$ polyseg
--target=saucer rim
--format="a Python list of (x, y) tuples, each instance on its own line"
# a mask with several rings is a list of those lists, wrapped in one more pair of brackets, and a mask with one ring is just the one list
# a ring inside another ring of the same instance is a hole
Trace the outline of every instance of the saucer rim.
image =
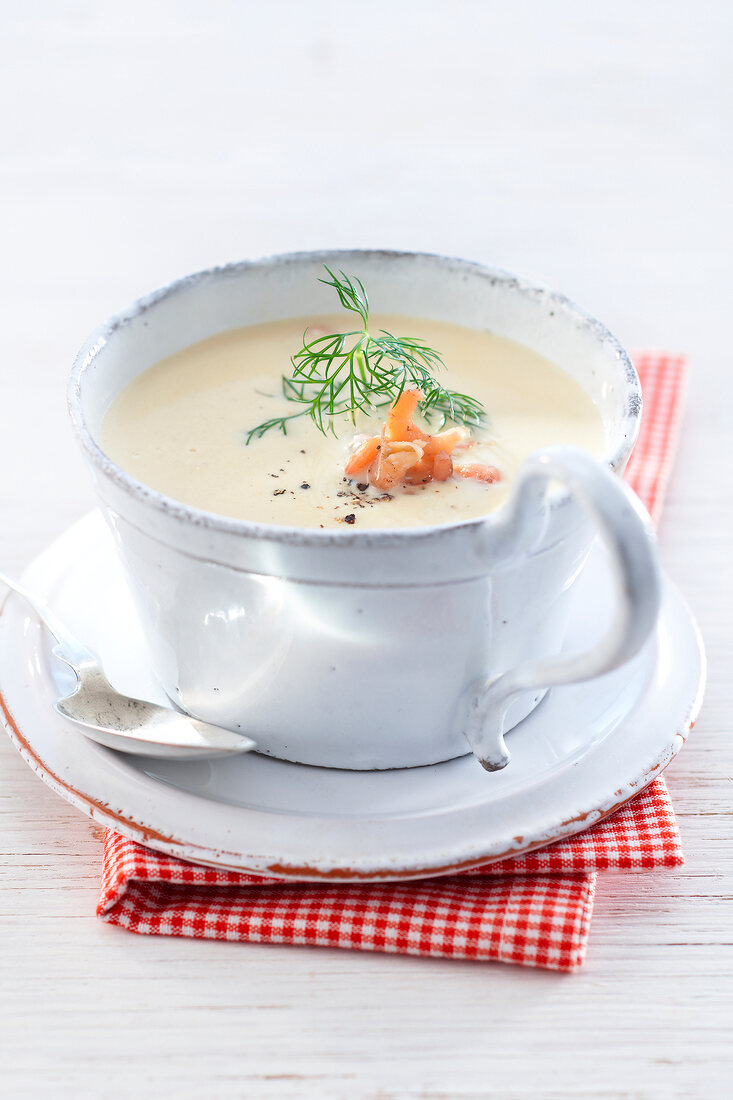
[[(255, 860), (246, 861), (243, 853), (179, 838), (172, 832), (167, 835), (144, 821), (141, 814), (130, 814), (75, 786), (69, 779), (57, 774), (33, 747), (33, 736), (24, 733), (14, 715), (0, 683), (0, 717), (12, 742), (28, 765), (52, 790), (98, 823), (146, 846), (174, 857), (211, 866), (264, 876), (305, 881), (396, 881), (452, 874), (530, 852), (577, 833), (607, 817), (633, 798), (659, 775), (676, 756), (697, 719), (703, 699), (706, 679), (706, 660), (702, 638), (690, 608), (665, 573), (662, 616), (669, 599), (677, 600), (699, 658), (699, 676), (684, 717), (661, 752), (632, 779), (597, 806), (588, 808), (538, 833), (515, 836), (505, 849), (463, 851), (462, 857), (442, 857), (438, 862), (405, 864), (404, 854), (398, 867), (386, 854), (380, 867), (329, 865), (329, 858), (314, 859), (313, 863), (269, 862), (263, 867)], [(51, 567), (65, 546), (81, 533), (96, 513), (91, 513), (67, 529), (35, 558), (26, 572), (33, 574)], [(0, 637), (7, 622), (7, 608), (13, 597), (9, 596), (0, 607)], [(37, 632), (24, 638), (37, 658), (39, 650), (32, 639), (42, 636), (39, 626)], [(55, 572), (60, 579), (69, 571), (56, 566)], [(179, 790), (180, 797), (200, 797), (191, 792)]]

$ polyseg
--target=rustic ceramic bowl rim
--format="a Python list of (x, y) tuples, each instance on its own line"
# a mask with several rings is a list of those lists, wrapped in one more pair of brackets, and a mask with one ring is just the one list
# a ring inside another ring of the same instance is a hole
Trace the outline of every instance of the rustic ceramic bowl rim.
[[(445, 266), (457, 272), (480, 276), (507, 285), (522, 295), (542, 296), (546, 302), (561, 309), (594, 335), (600, 344), (610, 345), (618, 357), (627, 388), (625, 410), (618, 429), (615, 447), (603, 460), (612, 469), (622, 470), (638, 437), (642, 410), (642, 398), (639, 377), (626, 351), (617, 339), (603, 324), (563, 294), (500, 268), (436, 253), (407, 251), (354, 249), (336, 250), (325, 249), (278, 254), (260, 259), (239, 261), (202, 270), (178, 279), (136, 300), (94, 331), (81, 348), (74, 362), (67, 390), (68, 409), (74, 429), (88, 458), (96, 468), (143, 505), (150, 506), (182, 523), (229, 534), (292, 544), (364, 546), (373, 542), (381, 545), (411, 543), (458, 528), (485, 527), (500, 523), (504, 505), (486, 516), (456, 522), (413, 528), (334, 531), (263, 523), (223, 516), (183, 503), (153, 489), (126, 472), (107, 455), (95, 440), (87, 424), (82, 405), (82, 390), (86, 373), (98, 355), (118, 330), (134, 322), (161, 301), (213, 278), (232, 276), (249, 269), (271, 269), (307, 260), (332, 263), (360, 257), (388, 259), (421, 259)], [(567, 493), (557, 492), (551, 498), (551, 505), (558, 506), (568, 500)]]

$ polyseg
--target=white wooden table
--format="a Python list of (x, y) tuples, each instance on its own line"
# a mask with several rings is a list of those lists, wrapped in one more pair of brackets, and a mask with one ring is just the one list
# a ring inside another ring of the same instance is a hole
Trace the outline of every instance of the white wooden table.
[(96, 323), (132, 298), (184, 272), (229, 259), (318, 246), (389, 246), (442, 251), (496, 263), (556, 285), (603, 318), (628, 346), (668, 346), (690, 353), (693, 371), (683, 440), (661, 533), (663, 559), (699, 617), (710, 655), (710, 679), (704, 714), (668, 775), (688, 857), (683, 872), (601, 878), (586, 969), (575, 977), (485, 965), (322, 950), (135, 937), (95, 921), (101, 830), (43, 787), (4, 738), (0, 745), (1, 923), (0, 1088), (6, 1096), (368, 1098), (711, 1098), (731, 1095), (733, 960), (731, 894), (733, 533), (731, 303), (731, 9), (728, 3), (556, 1), (328, 3), (65, 2), (19, 5), (3, 0), (0, 69), (0, 564), (15, 573), (57, 533), (92, 506), (92, 493), (65, 421), (63, 385), (75, 348)]

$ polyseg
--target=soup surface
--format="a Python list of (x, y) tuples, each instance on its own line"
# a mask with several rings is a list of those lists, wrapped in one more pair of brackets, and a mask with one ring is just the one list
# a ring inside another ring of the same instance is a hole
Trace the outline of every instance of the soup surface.
[(299, 349), (306, 326), (314, 333), (343, 331), (343, 315), (285, 320), (226, 331), (160, 361), (134, 379), (113, 401), (102, 424), (101, 446), (117, 464), (145, 484), (181, 502), (222, 515), (269, 524), (350, 530), (420, 526), (453, 522), (489, 513), (509, 495), (518, 466), (532, 451), (550, 444), (575, 444), (601, 458), (606, 448), (600, 411), (579, 384), (557, 366), (519, 344), (489, 333), (418, 318), (376, 315), (371, 318), (371, 330), (384, 329), (400, 336), (416, 336), (439, 352), (447, 368), (438, 375), (442, 385), (479, 399), (487, 410), (486, 424), (471, 430), (470, 462), (496, 466), (501, 476), (496, 483), (457, 477), (383, 491), (369, 484), (366, 476), (346, 476), (345, 467), (360, 437), (379, 435), (387, 409), (370, 418), (360, 413), (355, 426), (347, 415), (335, 422), (336, 436), (323, 436), (307, 416), (289, 423), (287, 435), (275, 429), (247, 444), (247, 432), (265, 420), (295, 411), (281, 393), (280, 378), (290, 371), (290, 357)]

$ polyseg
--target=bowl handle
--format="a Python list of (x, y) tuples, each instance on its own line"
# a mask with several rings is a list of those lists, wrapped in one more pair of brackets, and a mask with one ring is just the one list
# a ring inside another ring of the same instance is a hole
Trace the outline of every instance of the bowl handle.
[(617, 613), (610, 631), (594, 648), (584, 654), (534, 659), (477, 686), (470, 692), (465, 733), (473, 752), (487, 771), (501, 770), (511, 760), (503, 737), (507, 712), (514, 697), (523, 692), (588, 680), (618, 668), (638, 652), (654, 628), (660, 609), (661, 579), (655, 540), (647, 513), (631, 490), (611, 471), (578, 447), (549, 447), (530, 456), (521, 467), (514, 496), (509, 509), (507, 533), (519, 531), (520, 542), (532, 530), (536, 539), (538, 518), (547, 509), (542, 507), (552, 483), (560, 483), (582, 502), (594, 518), (610, 552), (618, 586)]

